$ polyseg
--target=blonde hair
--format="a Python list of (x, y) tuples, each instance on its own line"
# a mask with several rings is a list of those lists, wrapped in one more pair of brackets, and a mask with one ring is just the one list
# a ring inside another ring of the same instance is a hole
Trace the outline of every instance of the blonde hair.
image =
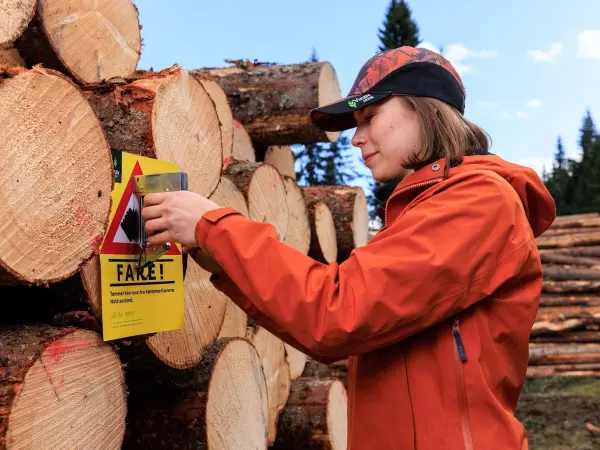
[[(412, 155), (406, 163), (405, 168), (417, 170), (435, 161), (445, 158), (449, 161), (461, 159), (464, 155), (468, 155), (477, 149), (487, 151), (489, 147), (489, 136), (483, 129), (467, 120), (455, 109), (443, 101), (427, 97), (401, 96), (416, 113), (419, 119), (421, 140), (419, 151)], [(446, 174), (449, 167), (449, 162), (446, 166)]]

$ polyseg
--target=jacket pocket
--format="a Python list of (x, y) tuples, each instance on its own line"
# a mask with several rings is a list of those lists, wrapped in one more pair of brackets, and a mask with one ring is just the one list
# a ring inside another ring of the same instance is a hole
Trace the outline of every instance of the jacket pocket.
[(468, 405), (464, 369), (464, 365), (467, 361), (467, 357), (466, 352), (459, 327), (459, 319), (455, 317), (452, 329), (452, 333), (456, 348), (454, 355), (454, 365), (456, 381), (457, 395), (461, 425), (461, 429), (463, 437), (465, 450), (474, 450), (468, 410)]

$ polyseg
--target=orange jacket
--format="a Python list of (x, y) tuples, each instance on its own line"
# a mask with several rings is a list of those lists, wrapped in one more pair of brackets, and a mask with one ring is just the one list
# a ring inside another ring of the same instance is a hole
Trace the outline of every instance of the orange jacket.
[(233, 209), (222, 208), (208, 212), (196, 225), (196, 241), (221, 264), (227, 275), (213, 278), (213, 283), (262, 326), (315, 359), (327, 362), (349, 357), (349, 450), (428, 449), (527, 449), (527, 439), (523, 426), (513, 417), (528, 364), (529, 335), (537, 311), (542, 283), (542, 268), (535, 240), (555, 219), (555, 203), (535, 171), (488, 155), (465, 157), (462, 164), (449, 170), (448, 178), (444, 180), (445, 159), (406, 176), (387, 201), (385, 227), (366, 245), (355, 250), (344, 263), (321, 264), (280, 242), (272, 225), (247, 220)]

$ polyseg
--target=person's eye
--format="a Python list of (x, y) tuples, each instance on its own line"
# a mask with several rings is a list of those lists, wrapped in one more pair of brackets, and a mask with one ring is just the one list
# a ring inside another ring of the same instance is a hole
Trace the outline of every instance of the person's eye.
[(376, 115), (374, 113), (370, 113), (365, 115), (365, 121), (367, 122), (371, 122), (372, 118)]

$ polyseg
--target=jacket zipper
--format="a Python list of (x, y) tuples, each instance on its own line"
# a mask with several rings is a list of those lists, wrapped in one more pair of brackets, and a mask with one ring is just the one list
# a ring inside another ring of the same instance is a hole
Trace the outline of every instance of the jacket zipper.
[(459, 328), (459, 320), (457, 317), (454, 321), (452, 329), (452, 333), (456, 346), (457, 350), (454, 354), (454, 361), (456, 378), (458, 402), (460, 418), (465, 450), (473, 450), (473, 444), (470, 423), (468, 413), (468, 407), (463, 364), (467, 362), (467, 357), (464, 345)]
[(384, 218), (384, 225), (388, 225), (388, 208), (387, 206), (392, 198), (400, 194), (409, 190), (429, 185), (436, 184), (444, 179), (440, 177), (423, 182), (410, 185), (399, 190), (392, 194), (386, 203)]

